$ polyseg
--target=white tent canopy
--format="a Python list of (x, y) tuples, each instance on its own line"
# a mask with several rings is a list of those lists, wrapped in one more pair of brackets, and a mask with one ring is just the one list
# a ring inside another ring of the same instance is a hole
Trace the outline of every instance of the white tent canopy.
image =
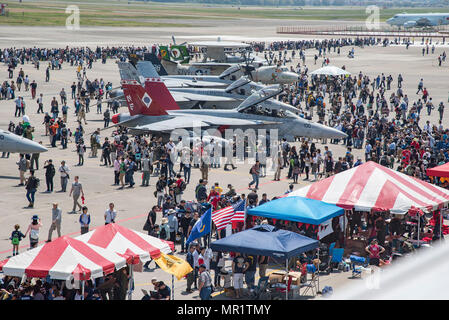
[(347, 71), (342, 69), (335, 66), (327, 66), (320, 68), (311, 72), (310, 74), (313, 75), (326, 75), (333, 76), (350, 75), (351, 73)]
[(94, 279), (113, 272), (126, 266), (126, 259), (118, 254), (94, 245), (84, 243), (78, 240), (65, 236), (50, 242), (0, 262), (0, 269), (5, 275), (21, 277), (23, 276), (44, 278), (48, 276), (52, 279), (67, 280), (73, 276), (74, 279), (83, 280)]

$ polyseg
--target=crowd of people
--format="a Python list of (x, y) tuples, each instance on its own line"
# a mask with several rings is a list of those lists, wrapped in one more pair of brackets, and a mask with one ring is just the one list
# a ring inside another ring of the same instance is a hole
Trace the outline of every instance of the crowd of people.
[[(108, 102), (104, 113), (101, 106), (113, 84), (100, 79), (88, 80), (86, 72), (98, 59), (104, 63), (111, 58), (125, 60), (130, 53), (142, 54), (148, 50), (157, 51), (157, 45), (146, 48), (123, 47), (114, 48), (14, 49), (6, 49), (0, 52), (0, 60), (8, 66), (10, 80), (14, 78), (14, 72), (19, 64), (32, 63), (38, 68), (40, 63), (47, 62), (46, 77), (50, 82), (49, 72), (69, 65), (76, 67), (77, 79), (67, 91), (63, 88), (57, 100), (54, 96), (49, 107), (43, 105), (42, 94), (37, 94), (38, 85), (20, 70), (16, 80), (4, 81), (1, 91), (1, 98), (14, 100), (16, 116), (24, 119), (18, 123), (11, 122), (7, 130), (32, 140), (35, 127), (26, 116), (25, 101), (16, 95), (17, 91), (31, 90), (33, 99), (37, 96), (38, 113), (43, 113), (42, 125), (52, 147), (56, 148), (58, 142), (63, 150), (69, 145), (77, 146), (78, 166), (83, 166), (88, 146), (90, 158), (96, 158), (111, 174), (111, 182), (120, 189), (154, 186), (154, 204), (145, 221), (144, 229), (149, 235), (174, 242), (194, 271), (187, 276), (187, 293), (198, 288), (201, 299), (209, 299), (214, 286), (220, 286), (220, 279), (225, 278), (225, 288), (230, 286), (225, 268), (225, 256), (208, 248), (210, 240), (207, 236), (185, 245), (195, 224), (208, 207), (212, 205), (214, 211), (244, 202), (247, 209), (269, 201), (267, 194), (258, 195), (259, 179), (266, 176), (266, 159), (260, 156), (251, 168), (248, 194), (238, 194), (232, 185), (222, 187), (219, 181), (209, 182), (209, 172), (213, 167), (228, 170), (229, 162), (224, 165), (215, 151), (219, 146), (217, 141), (187, 143), (181, 140), (166, 142), (155, 136), (129, 134), (126, 128), (118, 127), (109, 137), (99, 128), (87, 137), (83, 125), (87, 124), (86, 115), (94, 104), (98, 113), (103, 115), (104, 127), (109, 127), (110, 113), (118, 112), (118, 103)], [(286, 192), (291, 192), (299, 178), (316, 181), (349, 169), (370, 160), (415, 177), (449, 187), (448, 182), (433, 180), (426, 175), (426, 170), (449, 161), (449, 144), (448, 129), (443, 127), (444, 101), (434, 102), (423, 78), (417, 84), (417, 101), (410, 98), (413, 93), (404, 92), (402, 75), (380, 74), (373, 78), (361, 72), (352, 76), (310, 76), (305, 61), (305, 50), (316, 50), (315, 63), (319, 58), (328, 59), (331, 51), (339, 53), (341, 47), (385, 45), (385, 39), (365, 38), (274, 42), (270, 44), (252, 43), (254, 50), (265, 54), (267, 60), (286, 63), (288, 50), (292, 61), (299, 60), (294, 69), (300, 76), (299, 82), (286, 87), (279, 99), (296, 107), (300, 116), (309, 119), (318, 117), (319, 121), (344, 132), (349, 136), (344, 140), (333, 139), (322, 148), (310, 139), (298, 139), (299, 145), (290, 144), (284, 139), (280, 142), (278, 162), (274, 164), (276, 174), (273, 180), (290, 179), (291, 184)], [(387, 214), (371, 214), (353, 212), (348, 215), (351, 236), (365, 232), (370, 244), (375, 238), (385, 251), (379, 250), (379, 257), (407, 249), (407, 245), (396, 240), (406, 233), (415, 238), (414, 229), (400, 229), (409, 222)], [(46, 159), (43, 168), (48, 194), (54, 192), (54, 178), (59, 175), (61, 192), (68, 192), (73, 200), (73, 214), (79, 213), (80, 234), (88, 232), (91, 221), (88, 208), (84, 204), (84, 189), (79, 177), (75, 176), (68, 191), (71, 169), (64, 159)], [(82, 299), (79, 289), (68, 289), (56, 281), (48, 280), (22, 283), (16, 278), (5, 277), (1, 284), (0, 299)], [(265, 276), (268, 257), (244, 256), (232, 253), (232, 270), (237, 299), (243, 295), (243, 278), (249, 289), (254, 288), (257, 267), (261, 277)], [(122, 299), (126, 291), (128, 272), (124, 270), (104, 278), (102, 283), (87, 282), (83, 299)], [(39, 154), (20, 155), (17, 163), (20, 177), (20, 185), (25, 187), (30, 209), (35, 207), (35, 195), (41, 183), (36, 174), (39, 170)], [(265, 220), (254, 217), (233, 226), (233, 233), (266, 222), (316, 239), (318, 230), (313, 226), (271, 219)], [(39, 243), (39, 230), (43, 226), (38, 216), (34, 216), (24, 235), (15, 225), (10, 238), (13, 245), (13, 255), (18, 254), (20, 241), (29, 235), (31, 249)], [(170, 299), (170, 288), (154, 278), (154, 291), (144, 295), (144, 299)], [(51, 241), (54, 230), (61, 236), (62, 215), (57, 203), (53, 203), (52, 218), (47, 241)], [(423, 123), (421, 112), (425, 107), (428, 117), (435, 108), (439, 113), (439, 124)], [(115, 222), (117, 213), (112, 202), (104, 214), (104, 224)], [(344, 145), (347, 150), (344, 157), (333, 157), (332, 145)], [(438, 216), (433, 216), (431, 221), (421, 221), (423, 229), (431, 223), (434, 230), (440, 227)], [(191, 169), (200, 169), (201, 179), (191, 187)], [(331, 240), (343, 243), (342, 234), (336, 223)], [(212, 234), (217, 239), (226, 236), (226, 230), (214, 228)], [(73, 108), (77, 122), (70, 123), (66, 114)], [(194, 190), (195, 198), (186, 200), (184, 195), (187, 188)], [(315, 259), (316, 251), (302, 257), (302, 263)], [(354, 149), (364, 150), (365, 158), (354, 156)], [(214, 270), (213, 281), (209, 270)], [(144, 267), (149, 268), (150, 260)]]

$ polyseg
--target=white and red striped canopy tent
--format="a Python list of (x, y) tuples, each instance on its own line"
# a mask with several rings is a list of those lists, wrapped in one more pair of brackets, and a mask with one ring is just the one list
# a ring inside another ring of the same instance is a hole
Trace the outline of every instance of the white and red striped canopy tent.
[(107, 225), (101, 226), (92, 231), (75, 238), (88, 244), (92, 244), (116, 253), (126, 259), (128, 264), (136, 264), (150, 260), (150, 258), (158, 258), (161, 252), (168, 254), (174, 250), (174, 246), (173, 242), (163, 240), (148, 235), (119, 225), (115, 223), (112, 223)]
[(112, 252), (96, 246), (87, 244), (75, 239), (65, 236), (30, 250), (22, 253), (9, 259), (0, 262), (0, 269), (5, 275), (23, 277), (21, 276), (44, 278), (48, 276), (52, 279), (63, 280), (75, 279), (76, 280), (86, 280), (98, 278), (111, 273), (126, 266), (126, 259)]
[(342, 172), (335, 175), (302, 188), (288, 194), (288, 196), (299, 196), (319, 200), (339, 206), (345, 209), (354, 209), (360, 211), (370, 211), (371, 209), (379, 211), (389, 211), (395, 214), (405, 214), (412, 207), (427, 211), (439, 208), (449, 203), (449, 190), (444, 189), (385, 167), (371, 161), (366, 163)]

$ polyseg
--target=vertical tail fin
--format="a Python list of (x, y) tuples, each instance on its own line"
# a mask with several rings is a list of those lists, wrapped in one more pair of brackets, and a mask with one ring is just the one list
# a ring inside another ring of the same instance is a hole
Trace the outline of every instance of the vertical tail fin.
[[(124, 93), (131, 115), (137, 114), (154, 115), (158, 115), (167, 114), (166, 110), (179, 110), (180, 108), (167, 88), (161, 78), (157, 75), (153, 77), (147, 78), (140, 77), (138, 72), (131, 64), (119, 62), (118, 64)], [(139, 84), (140, 78), (144, 79), (145, 89)], [(134, 103), (131, 99), (131, 94), (134, 94)], [(149, 67), (152, 67), (151, 62)], [(127, 88), (125, 92), (125, 87)]]
[(151, 97), (141, 85), (135, 80), (122, 80), (121, 82), (126, 102), (127, 102), (129, 111), (131, 116), (138, 115), (145, 115), (152, 116), (167, 115), (167, 113), (161, 106), (158, 102), (151, 98)]
[(154, 66), (156, 70), (160, 76), (164, 76), (168, 75), (167, 71), (166, 70), (159, 59), (158, 58), (154, 53), (145, 53), (144, 56), (144, 61), (150, 61)]
[(160, 104), (164, 110), (179, 110), (180, 108), (176, 102), (168, 89), (162, 79), (158, 77), (152, 78), (145, 78), (145, 89), (153, 100), (158, 102), (159, 106)]
[(136, 69), (132, 64), (133, 63), (125, 62), (118, 62), (119, 72), (122, 80), (133, 80), (140, 81), (139, 79), (139, 75)]
[(148, 61), (139, 61), (136, 66), (137, 68), (138, 73), (144, 78), (156, 78), (160, 76), (156, 69), (155, 68), (152, 62)]

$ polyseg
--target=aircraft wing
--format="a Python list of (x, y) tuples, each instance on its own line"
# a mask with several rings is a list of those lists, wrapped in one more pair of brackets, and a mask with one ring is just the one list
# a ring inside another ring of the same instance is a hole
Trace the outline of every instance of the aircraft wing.
[(222, 88), (228, 86), (228, 84), (223, 82), (204, 81), (198, 80), (183, 79), (169, 78), (163, 78), (164, 83), (165, 83), (168, 88), (194, 87), (203, 88)]
[(170, 119), (152, 123), (143, 125), (139, 125), (129, 128), (134, 130), (149, 131), (162, 132), (167, 131), (171, 131), (177, 129), (187, 129), (192, 128), (195, 126), (208, 127), (208, 124), (204, 122), (197, 118), (187, 119), (183, 117), (176, 117), (171, 119)]
[(199, 127), (206, 129), (210, 127), (227, 126), (250, 126), (264, 124), (275, 124), (278, 122), (270, 122), (259, 120), (251, 120), (231, 118), (212, 116), (206, 116), (202, 115), (197, 117), (189, 116), (179, 116), (174, 118), (145, 125), (138, 125), (134, 127), (129, 127), (129, 129), (150, 132), (168, 132), (179, 129), (193, 130), (194, 127)]
[(198, 42), (193, 42), (189, 43), (190, 45), (195, 46), (211, 48), (213, 47), (222, 48), (242, 48), (249, 47), (250, 45), (246, 43), (239, 42), (223, 41), (196, 41)]
[(183, 102), (196, 101), (217, 102), (230, 102), (237, 101), (237, 99), (227, 97), (219, 96), (206, 95), (191, 93), (180, 92), (172, 91), (171, 93), (176, 102)]
[(194, 62), (189, 65), (199, 68), (212, 68), (217, 67), (228, 68), (232, 66), (233, 64), (228, 63), (210, 62), (211, 63), (205, 62)]
[(182, 117), (182, 123), (190, 123), (190, 127), (194, 121), (200, 121), (208, 126), (248, 126), (264, 124), (276, 124), (281, 122), (266, 121), (262, 120), (245, 119), (239, 118), (231, 118), (219, 116), (215, 116), (199, 115), (197, 116), (187, 115)]

